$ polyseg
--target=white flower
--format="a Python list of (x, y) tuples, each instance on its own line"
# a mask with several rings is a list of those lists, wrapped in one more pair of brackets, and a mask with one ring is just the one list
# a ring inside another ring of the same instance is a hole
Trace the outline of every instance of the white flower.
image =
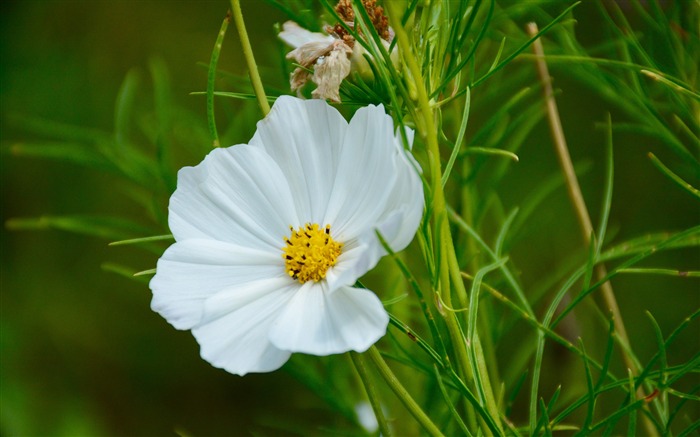
[(152, 308), (178, 329), (191, 330), (201, 347), (201, 355), (207, 361), (234, 374), (272, 371), (282, 366), (293, 352), (326, 355), (352, 350), (363, 352), (385, 334), (389, 318), (377, 296), (369, 290), (353, 288), (356, 280), (373, 267), (385, 253), (376, 235), (376, 229), (385, 237), (393, 251), (403, 250), (414, 236), (423, 212), (423, 192), (416, 162), (406, 153), (389, 117), (379, 105), (359, 109), (349, 124), (336, 110), (320, 99), (307, 101), (285, 96), (278, 98), (269, 115), (259, 123), (257, 131), (249, 143), (212, 151), (198, 166), (180, 169), (177, 188), (169, 203), (169, 225), (176, 241), (158, 261), (156, 274), (149, 284), (153, 292)]

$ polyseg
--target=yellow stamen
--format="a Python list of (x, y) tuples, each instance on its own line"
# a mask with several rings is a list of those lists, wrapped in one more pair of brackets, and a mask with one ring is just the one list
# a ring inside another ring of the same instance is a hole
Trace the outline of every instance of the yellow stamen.
[(290, 226), (291, 236), (284, 239), (286, 244), (282, 249), (286, 272), (294, 279), (298, 279), (301, 284), (311, 280), (317, 282), (326, 277), (327, 270), (335, 264), (343, 245), (332, 238), (330, 234), (330, 224), (321, 229), (318, 224), (307, 224), (303, 227), (299, 227), (296, 231)]

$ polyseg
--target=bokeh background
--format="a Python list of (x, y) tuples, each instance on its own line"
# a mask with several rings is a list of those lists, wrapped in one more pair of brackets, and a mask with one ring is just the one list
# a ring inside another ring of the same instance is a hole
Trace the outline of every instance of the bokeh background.
[[(128, 247), (107, 247), (108, 240), (60, 231), (20, 231), (1, 228), (2, 305), (0, 327), (0, 435), (196, 435), (301, 433), (351, 425), (287, 369), (270, 374), (236, 377), (214, 368), (199, 358), (197, 344), (188, 332), (177, 332), (149, 308), (150, 294), (146, 282), (131, 280), (102, 268), (103, 263), (122, 263), (144, 270), (154, 267), (158, 255)], [(142, 217), (143, 212), (116, 183), (114, 176), (67, 163), (13, 156), (12, 145), (42, 140), (42, 135), (22, 124), (24, 115), (112, 132), (116, 95), (125, 76), (132, 70), (141, 84), (137, 96), (149, 98), (149, 66), (154, 59), (167, 66), (174, 103), (191, 115), (191, 125), (180, 128), (206, 133), (205, 98), (188, 94), (206, 89), (206, 64), (228, 5), (225, 1), (58, 1), (3, 1), (0, 11), (0, 72), (2, 224), (10, 218), (73, 214), (120, 215), (141, 222), (156, 234), (164, 231)], [(652, 168), (646, 156), (649, 150), (666, 157), (665, 149), (646, 136), (615, 135), (616, 176), (611, 228), (616, 241), (656, 231), (682, 230), (700, 222), (698, 204)], [(700, 303), (697, 279), (621, 276), (613, 282), (635, 348), (644, 359), (655, 352), (654, 332), (644, 311), (651, 310), (666, 335)], [(604, 169), (603, 132), (595, 127), (610, 113), (617, 120), (625, 117), (566, 74), (565, 68), (552, 67), (560, 108), (574, 161), (590, 166), (581, 183), (594, 218), (600, 208)], [(582, 243), (563, 188), (551, 196), (534, 218), (511, 256), (521, 270), (523, 283), (534, 283), (567, 253)], [(264, 79), (269, 86), (286, 89), (283, 50), (273, 27), (286, 17), (263, 1), (245, 0), (242, 6)], [(521, 162), (512, 168), (500, 190), (504, 204), (513, 207), (528, 194), (529, 182), (557, 172), (545, 122), (541, 122), (519, 152)], [(253, 131), (257, 116), (251, 102), (226, 101), (217, 107), (220, 127), (227, 142), (245, 142)], [(591, 46), (600, 42), (598, 9), (585, 2), (576, 10), (578, 40)], [(225, 40), (219, 68), (240, 75), (246, 74), (233, 24)], [(652, 265), (683, 270), (698, 270), (700, 255), (696, 249), (670, 251)], [(688, 360), (700, 347), (696, 329), (686, 332), (673, 359)], [(476, 89), (472, 123), (484, 122), (499, 103), (479, 101)], [(196, 164), (195, 153), (180, 153), (172, 159), (177, 166)], [(560, 384), (562, 374), (545, 372), (543, 386)], [(343, 356), (318, 359), (327, 368), (346, 363)], [(497, 87), (507, 74), (484, 85)], [(498, 353), (507, 356), (507, 341)]]

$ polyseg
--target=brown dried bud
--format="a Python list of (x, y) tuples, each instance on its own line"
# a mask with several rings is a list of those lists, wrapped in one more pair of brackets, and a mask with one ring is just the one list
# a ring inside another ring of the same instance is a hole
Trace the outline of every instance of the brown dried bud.
[(339, 0), (335, 8), (335, 10), (344, 22), (354, 22), (354, 12), (352, 6), (352, 0)]
[(388, 19), (385, 15), (382, 7), (376, 5), (376, 0), (363, 0), (362, 3), (369, 16), (373, 26), (376, 30), (379, 36), (384, 40), (389, 41), (390, 34), (389, 29)]

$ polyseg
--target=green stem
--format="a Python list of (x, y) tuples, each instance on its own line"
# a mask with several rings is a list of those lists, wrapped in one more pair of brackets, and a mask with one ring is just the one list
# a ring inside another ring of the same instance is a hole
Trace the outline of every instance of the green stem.
[[(483, 349), (477, 330), (474, 326), (472, 334), (467, 336), (470, 342), (471, 351), (467, 351), (467, 357), (471, 357), (474, 359), (470, 363), (470, 371), (473, 376), (472, 380), (479, 394), (484, 398), (479, 400), (486, 406), (486, 409), (493, 419), (502, 435), (503, 431), (499, 418), (498, 404), (494, 394), (490, 380)], [(449, 248), (453, 249), (449, 251), (449, 265), (451, 277), (458, 296), (467, 296), (467, 292), (462, 277), (462, 273), (459, 267), (453, 243), (450, 236)], [(475, 311), (474, 317), (477, 317), (478, 311), (476, 305), (464, 305), (464, 307), (468, 307), (470, 312)], [(479, 299), (475, 294), (477, 290), (472, 289), (472, 298)], [(489, 428), (484, 427), (487, 433)]]
[(388, 385), (407, 409), (416, 419), (429, 435), (434, 436), (443, 436), (443, 434), (424, 412), (399, 381), (382, 357), (376, 346), (372, 346), (367, 352), (367, 354), (377, 368), (377, 369)]
[[(537, 59), (536, 64), (539, 77), (543, 85), (547, 114), (556, 154), (565, 179), (569, 197), (574, 208), (584, 240), (589, 247), (593, 243), (592, 238), (594, 229), (572, 163), (554, 95), (551, 78), (544, 57), (544, 52), (541, 40), (537, 38), (533, 43), (533, 50)], [(612, 315), (615, 330), (623, 346), (621, 351), (625, 365), (636, 374), (637, 368), (631, 355), (627, 349), (630, 343), (618, 304), (610, 282), (606, 281), (600, 287), (605, 302)], [(642, 415), (648, 435), (655, 436), (659, 434), (649, 419), (644, 415)], [(604, 264), (600, 263), (595, 266), (596, 277), (601, 280), (607, 276), (607, 271)], [(532, 38), (539, 33), (536, 23), (528, 23), (526, 30)], [(643, 392), (639, 389), (637, 397), (644, 398)], [(534, 419), (531, 417), (531, 428)], [(531, 402), (535, 400), (533, 395)]]
[(208, 76), (206, 96), (208, 124), (212, 141), (213, 147), (220, 147), (218, 132), (216, 126), (214, 103), (216, 69), (222, 46), (225, 34), (231, 19), (231, 11), (228, 11), (226, 16), (222, 23), (210, 60), (208, 72)]
[[(447, 247), (451, 242), (445, 204), (444, 192), (442, 186), (442, 174), (440, 162), (440, 153), (437, 138), (437, 132), (427, 94), (423, 81), (420, 69), (415, 58), (411, 55), (411, 47), (408, 37), (399, 20), (394, 18), (402, 15), (395, 7), (392, 2), (387, 2), (389, 18), (394, 29), (401, 55), (406, 63), (415, 82), (420, 111), (422, 119), (416, 120), (421, 134), (426, 139), (431, 177), (433, 220), (436, 227), (436, 235), (439, 252), (436, 257), (439, 263), (441, 297), (450, 308), (451, 306), (450, 282)], [(445, 314), (449, 332), (458, 351), (458, 362), (463, 376), (470, 374), (465, 371), (468, 361), (460, 349), (464, 349), (464, 339), (460, 333), (454, 313), (448, 310)]]
[(351, 351), (349, 354), (366, 391), (370, 404), (374, 412), (378, 425), (380, 433), (383, 436), (389, 437), (392, 435), (389, 427), (382, 410), (381, 405), (374, 381), (367, 369), (364, 357), (360, 354)]
[(241, 42), (242, 49), (248, 66), (251, 82), (260, 107), (263, 115), (267, 115), (270, 111), (270, 107), (267, 99), (257, 67), (248, 35), (245, 26), (240, 4), (240, 0), (230, 0), (234, 19)]
[[(448, 223), (445, 197), (442, 185), (442, 173), (440, 161), (440, 153), (433, 113), (418, 62), (412, 54), (411, 46), (407, 34), (400, 21), (400, 13), (393, 2), (387, 2), (386, 4), (401, 54), (415, 82), (418, 101), (422, 123), (417, 123), (419, 130), (427, 144), (431, 177), (433, 217), (437, 232), (439, 252), (437, 258), (440, 262), (439, 266), (440, 288), (443, 292), (442, 297), (447, 305), (451, 307), (451, 298), (450, 277), (456, 279), (453, 283), (460, 301), (466, 301), (467, 294), (460, 276), (460, 270), (456, 260), (456, 255)], [(471, 375), (465, 340), (458, 323), (455, 313), (449, 309), (444, 313), (447, 326), (454, 346), (461, 375), (469, 380)], [(485, 390), (486, 406), (498, 428), (502, 432), (495, 396), (491, 390)], [(480, 356), (478, 361), (483, 361), (483, 352), (480, 348), (474, 351)], [(491, 384), (485, 384), (489, 389)]]

